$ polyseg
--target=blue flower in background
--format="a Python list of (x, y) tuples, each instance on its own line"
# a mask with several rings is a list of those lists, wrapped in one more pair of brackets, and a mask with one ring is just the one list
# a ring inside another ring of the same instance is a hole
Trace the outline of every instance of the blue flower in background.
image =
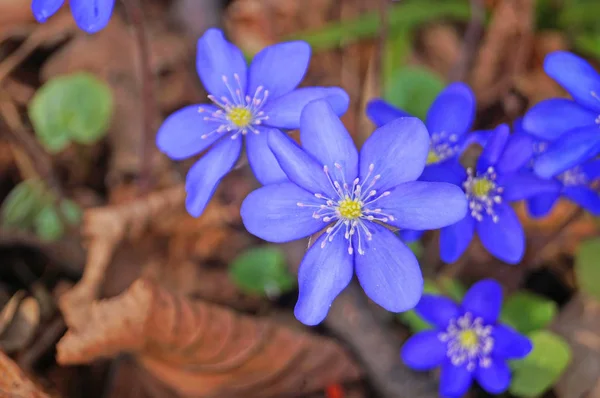
[[(70, 0), (69, 4), (76, 23), (81, 29), (89, 33), (95, 33), (103, 29), (108, 23), (113, 10), (115, 0)], [(38, 22), (43, 23), (60, 9), (64, 5), (64, 0), (32, 0), (32, 10), (34, 15)]]
[(530, 109), (523, 119), (523, 126), (528, 132), (541, 139), (551, 141), (551, 145), (544, 154), (539, 156), (535, 165), (535, 170), (537, 174), (546, 178), (550, 178), (596, 156), (600, 151), (600, 74), (585, 60), (569, 52), (563, 51), (558, 51), (550, 54), (545, 58), (544, 67), (545, 72), (569, 92), (573, 100), (558, 98), (541, 101)]
[(418, 262), (410, 249), (386, 226), (411, 229), (434, 229), (454, 223), (465, 216), (467, 205), (463, 192), (452, 184), (416, 181), (426, 164), (430, 138), (423, 123), (415, 118), (399, 118), (377, 129), (365, 143), (359, 155), (349, 134), (329, 104), (322, 100), (312, 102), (302, 111), (300, 135), (304, 150), (277, 129), (269, 133), (269, 145), (290, 182), (267, 185), (251, 193), (242, 204), (241, 213), (244, 224), (249, 232), (267, 241), (279, 243), (304, 238), (325, 230), (308, 250), (299, 268), (299, 297), (295, 310), (296, 318), (308, 325), (316, 325), (324, 319), (334, 299), (349, 283), (355, 270), (362, 287), (371, 299), (389, 311), (400, 312), (414, 307), (422, 294), (423, 281)]
[(403, 346), (401, 356), (406, 365), (413, 369), (423, 371), (441, 367), (440, 384), (440, 395), (449, 398), (458, 398), (467, 393), (474, 378), (483, 389), (492, 394), (500, 394), (508, 389), (511, 378), (511, 373), (506, 361), (525, 358), (532, 350), (532, 344), (530, 340), (511, 328), (497, 322), (502, 307), (502, 288), (495, 280), (481, 280), (473, 285), (466, 294), (460, 307), (450, 299), (440, 296), (424, 295), (415, 309), (418, 314), (433, 325), (435, 329), (418, 333), (412, 336)]
[(202, 213), (220, 181), (234, 166), (242, 150), (242, 136), (246, 136), (246, 151), (249, 163), (257, 179), (264, 184), (287, 180), (286, 176), (268, 147), (267, 140), (268, 133), (276, 128), (294, 129), (299, 127), (301, 110), (311, 100), (322, 98), (327, 99), (337, 115), (344, 114), (350, 102), (348, 96), (342, 89), (317, 87), (296, 88), (303, 78), (310, 59), (310, 48), (308, 44), (300, 41), (283, 43), (267, 47), (257, 54), (248, 69), (241, 51), (225, 39), (222, 32), (216, 29), (209, 29), (197, 42), (197, 71), (214, 105), (190, 105), (176, 112), (166, 119), (157, 134), (157, 147), (172, 159), (181, 160), (208, 151), (189, 171), (186, 180), (186, 208), (190, 214), (197, 217)]
[(531, 159), (533, 152), (530, 138), (519, 135), (510, 136), (508, 125), (500, 125), (493, 132), (487, 141), (475, 168), (461, 169), (458, 173), (454, 172), (450, 177), (447, 172), (439, 174), (439, 181), (449, 181), (463, 188), (469, 202), (469, 214), (456, 224), (440, 229), (440, 255), (442, 260), (449, 263), (456, 261), (467, 248), (476, 230), (484, 247), (494, 256), (508, 263), (515, 264), (519, 262), (524, 254), (525, 244), (524, 232), (516, 214), (508, 203), (530, 197), (546, 192), (554, 192), (558, 187), (558, 182), (537, 177), (531, 172), (522, 169)]

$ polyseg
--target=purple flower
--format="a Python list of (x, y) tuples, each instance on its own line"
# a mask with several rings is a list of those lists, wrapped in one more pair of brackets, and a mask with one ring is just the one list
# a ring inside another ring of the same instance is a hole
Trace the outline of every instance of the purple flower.
[(492, 394), (499, 394), (507, 390), (512, 375), (506, 361), (525, 358), (532, 350), (532, 344), (530, 340), (511, 328), (497, 322), (502, 307), (502, 288), (495, 280), (487, 279), (475, 283), (465, 295), (460, 307), (449, 299), (441, 296), (424, 295), (415, 309), (418, 314), (433, 325), (435, 329), (414, 334), (402, 347), (401, 356), (405, 364), (413, 369), (423, 371), (441, 367), (440, 386), (440, 395), (449, 398), (457, 398), (462, 396), (468, 391), (474, 378), (484, 390)]
[[(108, 23), (112, 13), (115, 1), (113, 0), (70, 0), (69, 4), (76, 23), (81, 29), (89, 33), (95, 33), (103, 29)], [(63, 6), (64, 0), (32, 0), (32, 11), (38, 22), (43, 23)]]
[(198, 40), (197, 53), (197, 71), (214, 105), (192, 105), (175, 112), (166, 119), (157, 134), (157, 146), (172, 159), (181, 160), (209, 150), (189, 171), (186, 180), (186, 206), (189, 213), (196, 217), (201, 214), (220, 181), (232, 168), (240, 155), (242, 147), (242, 136), (246, 136), (246, 151), (251, 168), (259, 181), (264, 184), (287, 180), (286, 176), (268, 147), (267, 134), (277, 128), (294, 129), (299, 127), (301, 110), (312, 99), (326, 98), (338, 115), (345, 113), (350, 99), (342, 89), (317, 87), (297, 88), (307, 69), (310, 57), (310, 48), (308, 44), (300, 41), (277, 44), (264, 49), (256, 55), (249, 69), (240, 50), (226, 40), (220, 30), (210, 29)]
[(411, 229), (433, 229), (451, 224), (464, 217), (467, 209), (464, 195), (460, 189), (448, 183), (416, 182), (426, 163), (430, 138), (425, 127), (417, 118), (399, 118), (377, 129), (365, 143), (359, 154), (350, 136), (328, 103), (322, 100), (312, 102), (302, 111), (300, 135), (304, 150), (282, 133), (272, 129), (268, 139), (269, 145), (290, 182), (267, 185), (251, 193), (242, 204), (241, 216), (248, 231), (265, 240), (278, 243), (300, 239), (325, 230), (308, 250), (299, 268), (299, 297), (295, 310), (296, 318), (308, 325), (316, 325), (324, 319), (335, 297), (349, 284), (355, 270), (361, 286), (371, 299), (389, 311), (399, 312), (414, 308), (422, 293), (423, 281), (417, 260), (409, 248), (386, 226)]
[(510, 264), (519, 263), (524, 253), (525, 245), (524, 232), (516, 214), (508, 203), (530, 197), (546, 192), (554, 192), (559, 184), (555, 181), (538, 178), (533, 173), (522, 169), (531, 159), (533, 152), (530, 138), (517, 135), (510, 136), (508, 125), (500, 125), (493, 132), (487, 141), (475, 168), (461, 169), (449, 176), (447, 172), (439, 174), (438, 180), (452, 182), (462, 187), (469, 202), (469, 214), (456, 224), (440, 229), (440, 255), (443, 261), (450, 263), (456, 261), (467, 248), (476, 230), (483, 245), (492, 255)]
[(573, 100), (558, 98), (542, 101), (531, 108), (524, 118), (523, 125), (526, 130), (538, 138), (552, 142), (547, 151), (536, 160), (535, 169), (537, 174), (546, 178), (550, 178), (597, 155), (600, 151), (600, 74), (585, 60), (569, 52), (563, 51), (556, 51), (547, 56), (544, 63), (544, 71), (570, 93)]

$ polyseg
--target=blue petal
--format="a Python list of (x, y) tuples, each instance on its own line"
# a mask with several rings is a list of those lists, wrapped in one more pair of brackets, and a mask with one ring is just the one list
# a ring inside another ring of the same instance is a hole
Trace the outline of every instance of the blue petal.
[(281, 168), (275, 156), (268, 145), (268, 136), (271, 129), (264, 127), (259, 127), (258, 134), (248, 133), (246, 143), (246, 152), (250, 166), (257, 180), (264, 185), (271, 184), (279, 182), (283, 182), (287, 180), (287, 176)]
[(540, 218), (546, 216), (552, 209), (560, 196), (560, 192), (553, 193), (548, 193), (535, 196), (532, 197), (527, 200), (527, 206), (528, 212), (532, 217), (536, 218)]
[(475, 219), (469, 214), (457, 223), (441, 229), (440, 232), (440, 258), (447, 263), (452, 263), (458, 260), (460, 257), (468, 247), (473, 237), (475, 226)]
[(530, 134), (546, 140), (554, 140), (567, 131), (574, 128), (590, 126), (595, 124), (596, 113), (585, 108), (571, 100), (559, 98), (556, 98), (542, 101), (533, 106), (527, 113), (523, 120), (523, 128)]
[(597, 155), (600, 150), (600, 131), (596, 125), (591, 127), (575, 129), (569, 131), (562, 136), (558, 140), (553, 142), (546, 152), (540, 155), (537, 159), (534, 165), (535, 172), (543, 178), (549, 178), (581, 163)]
[(479, 158), (477, 165), (477, 170), (480, 172), (487, 170), (488, 167), (495, 166), (501, 157), (508, 141), (510, 134), (509, 127), (505, 124), (500, 124), (493, 132), (489, 138)]
[(381, 99), (377, 98), (369, 101), (366, 107), (366, 113), (368, 117), (376, 126), (376, 127), (380, 127), (392, 121), (401, 117), (410, 117), (411, 115), (404, 111), (395, 107), (392, 105)]
[(449, 85), (440, 93), (432, 104), (427, 114), (426, 124), (430, 134), (434, 134), (444, 132), (450, 135), (454, 135), (461, 136), (469, 130), (473, 122), (475, 114), (475, 97), (469, 86), (463, 83), (453, 83)]
[(260, 51), (254, 58), (249, 69), (248, 93), (251, 95), (261, 86), (268, 91), (268, 97), (274, 99), (295, 89), (302, 80), (306, 72), (310, 60), (311, 52), (310, 46), (306, 42), (300, 41), (289, 42), (281, 43), (269, 46)]
[(337, 197), (335, 191), (323, 169), (314, 158), (303, 150), (289, 137), (277, 129), (270, 129), (268, 136), (268, 143), (281, 168), (290, 180), (311, 193), (317, 193), (324, 194), (329, 197)]
[(565, 187), (563, 191), (563, 195), (582, 207), (591, 213), (596, 216), (600, 215), (600, 194), (592, 189), (584, 186), (571, 186), (569, 187)]
[[(300, 128), (300, 138), (304, 149), (318, 160), (321, 165), (327, 165), (333, 175), (342, 174), (345, 182), (350, 183), (358, 176), (358, 152), (351, 137), (341, 121), (326, 100), (316, 100), (309, 103), (301, 113)], [(338, 171), (337, 163), (342, 167)]]
[(73, 16), (77, 25), (83, 30), (89, 33), (95, 33), (103, 29), (108, 23), (112, 14), (115, 0), (70, 0), (70, 5)]
[(404, 344), (401, 351), (401, 357), (404, 363), (410, 368), (414, 370), (430, 370), (442, 364), (446, 357), (447, 347), (447, 343), (442, 343), (438, 337), (439, 331), (425, 331), (416, 334), (409, 338)]
[(589, 182), (594, 181), (599, 178), (600, 178), (600, 160), (592, 160), (581, 165), (581, 169), (584, 174), (588, 180)]
[(522, 171), (522, 172), (505, 175), (498, 178), (498, 184), (504, 189), (503, 198), (506, 201), (510, 202), (525, 199), (542, 194), (554, 194), (560, 191), (562, 187), (560, 183), (553, 179), (543, 179), (527, 171)]
[[(156, 136), (156, 144), (160, 151), (164, 153), (170, 158), (176, 160), (184, 159), (198, 154), (205, 150), (224, 134), (215, 132), (219, 126), (218, 122), (207, 121), (204, 119), (206, 112), (200, 113), (198, 105), (191, 105), (179, 110), (167, 117), (159, 129)], [(201, 106), (209, 112), (216, 110), (213, 106)]]
[(299, 296), (294, 312), (297, 319), (307, 325), (316, 325), (324, 320), (333, 301), (346, 287), (352, 279), (354, 257), (348, 253), (346, 241), (343, 234), (339, 233), (322, 248), (323, 244), (327, 238), (327, 234), (323, 234), (312, 246), (307, 252), (300, 266), (298, 274)]
[[(402, 183), (416, 180), (421, 174), (424, 168), (429, 148), (429, 135), (425, 126), (419, 119), (410, 117), (397, 119), (377, 129), (373, 133), (365, 142), (360, 153), (360, 179), (363, 183), (368, 176), (381, 175), (375, 187), (378, 191), (384, 191)], [(370, 169), (373, 164), (373, 170)]]
[(196, 163), (192, 166), (187, 175), (185, 188), (187, 193), (186, 202), (186, 208), (193, 217), (198, 217), (201, 215), (221, 180), (234, 166), (240, 154), (242, 146), (242, 140), (225, 138), (218, 143)]
[(399, 231), (399, 235), (402, 241), (406, 243), (411, 243), (420, 239), (424, 232), (425, 231), (405, 230), (407, 229)]
[(515, 212), (509, 205), (503, 203), (494, 206), (494, 210), (499, 219), (495, 223), (490, 216), (484, 215), (483, 220), (476, 224), (479, 237), (483, 245), (492, 255), (501, 260), (510, 264), (516, 264), (520, 262), (523, 256), (525, 248), (525, 237), (523, 229)]
[(438, 182), (445, 182), (460, 186), (466, 180), (467, 176), (466, 171), (456, 158), (454, 158), (438, 163), (428, 165), (424, 168), (423, 172), (419, 178), (419, 181)]
[(511, 173), (519, 170), (530, 161), (534, 153), (533, 149), (534, 147), (534, 140), (531, 136), (524, 134), (519, 134), (517, 135), (513, 134), (508, 140), (501, 156), (496, 164), (495, 168), (499, 174), (506, 173)]
[[(244, 201), (240, 211), (244, 225), (250, 233), (266, 241), (277, 243), (286, 242), (304, 238), (324, 228), (327, 224), (320, 220), (312, 217), (314, 208), (309, 205), (320, 204), (313, 195), (292, 183), (286, 182), (264, 186), (250, 193)], [(299, 202), (309, 206), (298, 206)]]
[(336, 87), (304, 87), (295, 90), (272, 101), (267, 101), (263, 110), (269, 119), (264, 122), (270, 126), (286, 129), (296, 129), (300, 127), (300, 120), (301, 112), (308, 103), (317, 99), (323, 99), (327, 100), (333, 109), (336, 115), (340, 116), (345, 113), (349, 105), (349, 96), (343, 89)]
[(414, 308), (421, 297), (423, 289), (423, 280), (417, 259), (409, 248), (394, 234), (384, 227), (370, 222), (368, 226), (373, 235), (370, 241), (363, 239), (362, 244), (365, 250), (365, 255), (358, 254), (357, 239), (353, 239), (355, 258), (355, 268), (358, 279), (366, 294), (376, 303), (391, 312), (402, 312)]
[(461, 306), (465, 313), (469, 312), (476, 318), (482, 318), (485, 324), (494, 324), (499, 317), (502, 305), (503, 294), (501, 285), (496, 281), (492, 279), (483, 279), (472, 285), (463, 298)]
[(442, 367), (440, 377), (440, 395), (445, 398), (459, 398), (465, 395), (472, 384), (473, 374), (467, 370), (465, 366), (454, 366), (447, 360)]
[[(218, 98), (225, 97), (231, 100), (236, 90), (240, 90), (240, 95), (246, 95), (247, 77), (247, 69), (246, 62), (241, 51), (236, 47), (225, 39), (222, 31), (215, 28), (209, 28), (198, 41), (197, 45), (196, 68), (202, 82), (207, 91)], [(226, 84), (223, 80), (224, 76), (227, 80)]]
[(373, 205), (365, 208), (369, 209), (373, 207), (381, 208), (381, 213), (391, 216), (386, 223), (402, 229), (425, 230), (441, 228), (455, 223), (464, 218), (467, 213), (467, 202), (464, 192), (455, 185), (443, 182), (429, 182), (415, 181), (401, 184), (392, 189), (389, 194), (376, 201)]
[(600, 111), (600, 101), (597, 96), (600, 92), (600, 76), (596, 70), (584, 59), (570, 52), (564, 51), (555, 51), (547, 56), (544, 63), (544, 71), (551, 77), (567, 90), (575, 100), (591, 110)]
[(510, 369), (504, 360), (493, 359), (491, 365), (488, 367), (478, 367), (475, 373), (475, 377), (480, 386), (489, 393), (494, 394), (499, 394), (507, 390), (509, 386), (511, 378)]
[(493, 349), (494, 356), (504, 359), (521, 359), (528, 355), (532, 350), (533, 346), (531, 340), (510, 327), (503, 325), (495, 325), (491, 335), (494, 340), (494, 345)]
[(46, 22), (48, 18), (55, 14), (64, 4), (64, 0), (33, 0), (31, 5), (32, 11), (34, 16), (38, 22), (42, 23)]
[(461, 315), (459, 308), (456, 303), (446, 297), (427, 294), (424, 294), (414, 310), (423, 318), (430, 323), (434, 325), (439, 329), (445, 330), (448, 326), (451, 320), (456, 318)]

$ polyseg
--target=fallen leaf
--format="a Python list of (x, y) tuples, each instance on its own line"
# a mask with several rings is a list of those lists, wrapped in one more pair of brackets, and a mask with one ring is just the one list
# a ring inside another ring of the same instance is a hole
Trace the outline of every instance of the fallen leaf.
[(0, 352), (0, 395), (7, 398), (49, 398), (51, 397), (44, 392), (32, 381), (24, 373), (12, 360), (1, 351)]

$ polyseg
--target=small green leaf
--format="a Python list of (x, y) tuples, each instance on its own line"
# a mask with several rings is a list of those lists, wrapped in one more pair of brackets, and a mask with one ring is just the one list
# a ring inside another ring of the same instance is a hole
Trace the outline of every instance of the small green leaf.
[(409, 30), (401, 27), (390, 32), (385, 43), (385, 47), (383, 61), (383, 77), (384, 87), (389, 85), (391, 80), (397, 71), (401, 69), (406, 63), (406, 59), (411, 49), (411, 42), (412, 36)]
[(456, 279), (445, 277), (439, 277), (437, 280), (437, 284), (441, 289), (445, 295), (446, 295), (456, 302), (460, 302), (466, 293), (467, 290), (465, 286)]
[(38, 138), (50, 153), (56, 153), (64, 149), (72, 140), (79, 143), (88, 144), (95, 142), (104, 136), (109, 126), (113, 109), (112, 93), (107, 85), (89, 73), (78, 73), (70, 75), (57, 77), (44, 84), (36, 93), (29, 106), (29, 115)]
[(422, 243), (418, 240), (406, 244), (417, 258), (420, 258), (423, 252), (423, 248)]
[(68, 199), (63, 201), (60, 205), (61, 210), (64, 217), (67, 222), (72, 225), (77, 225), (80, 223), (82, 216), (82, 211), (80, 207), (76, 203)]
[(576, 253), (575, 262), (575, 275), (579, 286), (582, 291), (600, 301), (600, 285), (598, 282), (600, 279), (600, 238), (595, 238), (581, 243)]
[(36, 216), (41, 210), (45, 203), (46, 198), (44, 191), (43, 183), (39, 180), (32, 179), (23, 181), (13, 188), (4, 201), (1, 210), (2, 225), (11, 228), (20, 228), (25, 229), (30, 227), (33, 223)]
[(501, 314), (501, 321), (511, 326), (523, 334), (527, 334), (536, 330), (542, 329), (549, 325), (557, 314), (558, 308), (555, 302), (538, 295), (528, 292), (518, 292), (507, 299), (503, 306)]
[(532, 341), (533, 345), (533, 349), (531, 353), (522, 360), (510, 362), (514, 372), (510, 387), (510, 393), (516, 396), (528, 398), (532, 398), (539, 397), (555, 383), (564, 371), (571, 360), (571, 350), (569, 346), (562, 337), (548, 331), (540, 330), (530, 333), (529, 337)]
[(54, 207), (49, 205), (49, 206), (44, 207), (36, 217), (34, 221), (34, 227), (36, 235), (42, 240), (51, 241), (59, 240), (64, 235), (64, 228), (60, 219)]
[(290, 291), (295, 287), (296, 281), (294, 277), (288, 272), (284, 254), (281, 250), (274, 247), (265, 246), (248, 250), (235, 259), (230, 265), (230, 273), (234, 282), (244, 291), (255, 294), (265, 295), (271, 297), (276, 297), (283, 293)]
[(423, 68), (411, 66), (402, 68), (398, 70), (393, 74), (385, 88), (384, 93), (384, 98), (393, 105), (425, 121), (425, 118), (428, 110), (436, 97), (445, 86), (444, 82), (436, 75)]

